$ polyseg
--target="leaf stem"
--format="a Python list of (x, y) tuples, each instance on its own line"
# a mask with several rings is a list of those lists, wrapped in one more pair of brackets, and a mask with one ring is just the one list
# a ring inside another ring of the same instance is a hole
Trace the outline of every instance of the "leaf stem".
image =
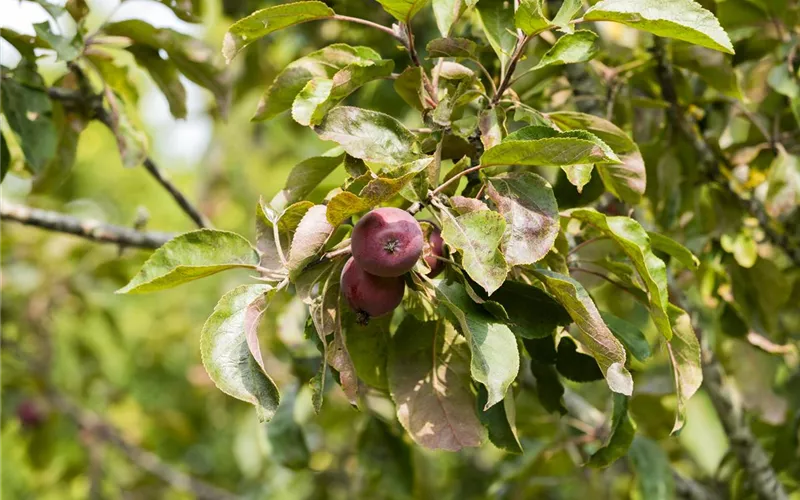
[(441, 184), (431, 193), (431, 198), (439, 193), (449, 185), (458, 180), (465, 175), (472, 173), (484, 168), (484, 166), (479, 164), (473, 167), (464, 170), (456, 174), (452, 177)]
[(374, 28), (384, 32), (388, 34), (399, 41), (405, 45), (405, 42), (390, 28), (368, 20), (355, 17), (348, 16), (336, 14), (330, 18), (332, 19), (342, 21), (355, 23), (360, 24)]

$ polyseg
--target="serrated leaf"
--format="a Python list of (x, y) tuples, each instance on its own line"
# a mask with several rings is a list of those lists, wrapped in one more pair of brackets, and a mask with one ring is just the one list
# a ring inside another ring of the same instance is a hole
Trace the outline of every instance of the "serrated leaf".
[(304, 199), (329, 175), (339, 166), (343, 163), (345, 154), (341, 153), (341, 149), (337, 148), (320, 156), (312, 157), (302, 161), (293, 167), (282, 190), (275, 195), (269, 204), (276, 208), (282, 208)]
[(514, 24), (516, 28), (520, 29), (527, 35), (533, 35), (542, 31), (548, 27), (550, 23), (544, 13), (544, 9), (543, 0), (520, 0), (519, 5), (514, 17)]
[(653, 249), (667, 254), (674, 258), (690, 269), (697, 269), (700, 263), (699, 259), (688, 249), (673, 239), (658, 233), (648, 231), (647, 233), (650, 240), (651, 245)]
[(669, 304), (669, 317), (673, 330), (673, 335), (667, 346), (674, 376), (677, 399), (676, 420), (672, 432), (674, 434), (681, 430), (685, 423), (686, 403), (692, 397), (701, 386), (703, 377), (701, 363), (701, 352), (699, 342), (691, 324), (691, 319), (687, 313), (681, 309)]
[(269, 421), (277, 410), (280, 398), (276, 385), (262, 369), (263, 362), (256, 360), (248, 345), (246, 332), (247, 328), (248, 316), (252, 314), (251, 305), (273, 289), (268, 285), (242, 285), (224, 295), (205, 324), (201, 333), (200, 343), (203, 363), (211, 379), (220, 390), (231, 396), (256, 406), (257, 414), (260, 421)]
[(562, 129), (571, 130), (586, 130), (598, 137), (613, 150), (620, 160), (619, 164), (600, 163), (595, 165), (607, 190), (623, 201), (634, 204), (638, 204), (645, 190), (646, 184), (646, 177), (644, 161), (638, 147), (625, 132), (609, 121), (593, 115), (569, 111), (549, 113), (548, 117)]
[(588, 462), (588, 465), (595, 467), (603, 468), (607, 467), (627, 453), (635, 436), (636, 426), (630, 416), (628, 409), (628, 403), (630, 398), (620, 394), (614, 394), (610, 436), (604, 446), (594, 453)]
[(628, 395), (632, 394), (633, 382), (631, 375), (625, 367), (626, 356), (623, 346), (613, 335), (603, 321), (594, 303), (582, 285), (570, 277), (546, 270), (537, 269), (532, 271), (536, 277), (542, 281), (547, 289), (563, 305), (578, 327), (583, 335), (583, 342), (590, 350), (601, 369), (611, 390), (618, 393)]
[(595, 359), (591, 356), (578, 351), (578, 347), (575, 341), (569, 336), (562, 336), (558, 345), (556, 361), (556, 368), (559, 374), (565, 378), (574, 382), (585, 383), (603, 379), (603, 373), (600, 369)]
[(505, 220), (501, 214), (487, 210), (479, 210), (456, 217), (449, 215), (444, 221), (442, 229), (442, 237), (447, 244), (461, 252), (463, 259), (463, 267), (472, 279), (483, 287), (489, 295), (502, 285), (507, 275), (508, 267), (504, 258), (498, 247), (503, 238), (506, 226)]
[(477, 405), (476, 409), (480, 420), (488, 432), (489, 440), (498, 448), (513, 454), (519, 454), (523, 453), (522, 446), (517, 435), (516, 424), (516, 413), (513, 395), (509, 394), (503, 401), (502, 405), (498, 404), (493, 406), (487, 410), (483, 410), (487, 402), (488, 394), (484, 386), (478, 385)]
[(516, 131), (505, 138), (502, 143), (484, 152), (481, 158), (482, 166), (507, 165), (521, 165), (534, 166), (545, 165), (560, 166), (601, 162), (612, 163), (620, 163), (619, 159), (611, 149), (600, 139), (589, 132), (576, 130), (565, 132), (559, 132), (548, 127), (534, 126), (529, 126)]
[(462, 285), (454, 281), (449, 283), (441, 281), (436, 288), (436, 295), (440, 302), (455, 318), (459, 329), (466, 338), (471, 352), (470, 372), (473, 380), (485, 386), (488, 392), (488, 399), (483, 407), (484, 411), (499, 402), (504, 398), (509, 387), (519, 372), (519, 355), (516, 339), (508, 326), (497, 320), (472, 300)]
[(406, 315), (393, 338), (388, 370), (390, 391), (396, 406), (398, 420), (416, 443), (427, 448), (457, 451), (466, 447), (479, 447), (484, 440), (485, 432), (475, 412), (475, 397), (471, 390), (469, 360), (470, 354), (464, 338), (459, 335), (451, 324), (443, 320), (435, 322), (420, 322), (411, 315)]
[(473, 41), (465, 38), (448, 37), (444, 38), (439, 38), (432, 40), (427, 44), (426, 49), (428, 53), (428, 58), (443, 58), (447, 57), (462, 58), (471, 58), (475, 57), (478, 50), (478, 45)]
[(383, 9), (399, 21), (407, 23), (423, 8), (426, 6), (429, 0), (378, 0), (376, 1), (382, 5)]
[(594, 164), (577, 164), (575, 165), (567, 165), (561, 167), (569, 182), (576, 187), (578, 193), (582, 193), (584, 188), (591, 180), (594, 168)]
[(396, 195), (416, 176), (427, 168), (433, 160), (429, 158), (425, 158), (404, 166), (399, 169), (400, 176), (394, 178), (388, 177), (377, 178), (370, 181), (365, 187), (361, 189), (358, 195), (345, 191), (336, 195), (327, 203), (327, 220), (332, 226), (336, 227), (352, 216), (368, 210), (390, 199)]
[(634, 357), (643, 362), (651, 356), (651, 350), (648, 342), (646, 338), (639, 328), (625, 320), (610, 313), (601, 311), (600, 313), (602, 318), (612, 332), (628, 350)]
[(277, 75), (268, 89), (260, 99), (257, 110), (252, 120), (257, 121), (269, 119), (291, 108), (297, 95), (309, 81), (315, 78), (332, 79), (337, 72), (348, 65), (358, 62), (377, 61), (381, 59), (380, 55), (371, 48), (358, 46), (354, 47), (339, 43), (326, 47), (294, 61), (287, 66)]
[(222, 53), (228, 63), (246, 46), (271, 33), (297, 24), (315, 20), (329, 18), (335, 15), (334, 11), (321, 1), (301, 1), (291, 3), (272, 6), (257, 11), (233, 24), (228, 30), (223, 40)]
[(672, 0), (665, 2), (658, 0), (602, 0), (587, 10), (583, 17), (587, 21), (611, 21), (620, 23), (664, 37), (674, 38), (709, 48), (733, 54), (734, 50), (728, 36), (714, 15), (693, 0)]
[(505, 0), (481, 0), (478, 5), (477, 11), (486, 37), (490, 45), (497, 55), (500, 61), (502, 74), (504, 74), (518, 40), (515, 32), (511, 29), (514, 25), (514, 4)]
[(133, 279), (116, 293), (146, 293), (170, 288), (232, 268), (255, 268), (259, 262), (258, 252), (246, 239), (236, 233), (209, 229), (201, 229), (176, 236), (153, 253)]
[(616, 242), (631, 261), (642, 279), (649, 296), (649, 307), (653, 321), (660, 333), (669, 340), (672, 334), (672, 330), (667, 313), (668, 299), (666, 268), (665, 263), (653, 253), (648, 235), (638, 222), (629, 217), (621, 216), (608, 217), (592, 209), (573, 209), (568, 212), (568, 216), (590, 224)]
[(157, 49), (138, 44), (134, 44), (126, 49), (133, 54), (138, 65), (146, 69), (167, 100), (172, 115), (179, 119), (185, 118), (187, 114), (186, 101), (186, 91), (179, 77), (178, 71), (173, 62), (169, 60), (162, 59)]
[(287, 266), (291, 279), (294, 280), (303, 270), (305, 266), (319, 255), (335, 228), (328, 221), (326, 217), (326, 207), (322, 205), (314, 205), (305, 213), (294, 234), (288, 259)]
[(414, 152), (415, 136), (394, 118), (386, 114), (354, 107), (340, 106), (330, 111), (320, 125), (314, 128), (318, 135), (324, 140), (331, 140), (340, 144), (349, 155), (367, 161), (395, 165), (406, 163), (416, 160), (421, 156)]
[[(0, 91), (3, 113), (10, 128), (14, 133), (22, 149), (27, 165), (34, 174), (41, 173), (54, 156), (56, 152), (58, 138), (56, 129), (52, 120), (52, 103), (44, 91), (23, 85), (13, 78), (4, 78), (0, 87)], [(36, 83), (45, 84), (36, 73)]]
[(504, 216), (506, 223), (505, 233), (502, 248), (507, 263), (511, 266), (531, 264), (540, 260), (550, 251), (558, 234), (559, 228), (558, 208), (552, 188), (544, 178), (530, 172), (512, 172), (498, 175), (489, 179), (486, 192), (495, 204), (499, 212)]
[(570, 34), (566, 34), (558, 39), (554, 45), (543, 55), (539, 62), (533, 69), (539, 69), (551, 65), (563, 65), (584, 62), (590, 60), (597, 54), (598, 50), (597, 43), (598, 35), (591, 31), (587, 30), (579, 30)]

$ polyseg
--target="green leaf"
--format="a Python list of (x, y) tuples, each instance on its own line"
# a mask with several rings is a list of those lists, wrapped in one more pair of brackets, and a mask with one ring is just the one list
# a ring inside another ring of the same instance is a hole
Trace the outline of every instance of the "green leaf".
[(701, 352), (699, 342), (691, 324), (691, 319), (687, 313), (681, 309), (669, 304), (669, 317), (673, 330), (672, 339), (667, 343), (667, 347), (672, 367), (675, 382), (677, 399), (676, 420), (672, 432), (674, 434), (681, 430), (685, 423), (686, 403), (701, 386), (703, 377), (701, 363)]
[(477, 9), (479, 18), (482, 24), (484, 33), (490, 45), (497, 55), (501, 64), (501, 73), (504, 74), (518, 40), (516, 34), (512, 28), (514, 24), (514, 4), (505, 0), (481, 0)]
[(103, 32), (109, 35), (126, 37), (131, 39), (138, 44), (146, 46), (159, 51), (163, 49), (168, 58), (187, 79), (208, 90), (214, 95), (217, 107), (223, 117), (227, 115), (230, 97), (230, 88), (229, 79), (222, 66), (218, 64), (213, 51), (207, 46), (196, 38), (165, 28), (156, 28), (140, 20), (128, 20), (119, 22), (103, 25)]
[(78, 33), (71, 40), (63, 37), (52, 32), (48, 21), (40, 23), (33, 24), (34, 30), (36, 34), (40, 39), (45, 41), (56, 53), (59, 60), (70, 62), (80, 56), (83, 49), (83, 41)]
[(453, 26), (462, 15), (466, 7), (465, 3), (475, 4), (477, 0), (444, 0), (432, 0), (432, 4), (435, 20), (440, 33), (444, 37), (448, 36)]
[(202, 2), (197, 2), (197, 0), (157, 0), (162, 4), (166, 6), (175, 13), (176, 17), (184, 21), (191, 23), (197, 23), (202, 21), (202, 18), (198, 15), (202, 6)]
[(422, 8), (426, 6), (429, 0), (376, 0), (382, 5), (384, 10), (401, 22), (408, 23)]
[(594, 168), (594, 164), (580, 164), (576, 165), (561, 166), (568, 181), (576, 187), (578, 193), (582, 193), (585, 186), (591, 181)]
[(653, 250), (659, 251), (667, 254), (674, 258), (690, 269), (697, 269), (700, 264), (699, 259), (688, 249), (676, 241), (668, 237), (658, 233), (648, 231), (647, 233)]
[(318, 125), (322, 120), (327, 112), (360, 87), (368, 82), (387, 77), (392, 73), (394, 63), (390, 60), (367, 60), (352, 63), (339, 70), (330, 80), (317, 78), (311, 80), (306, 85), (297, 95), (292, 106), (292, 117), (299, 123), (306, 126)]
[(625, 132), (609, 121), (599, 117), (583, 113), (565, 111), (551, 113), (547, 116), (561, 128), (568, 130), (586, 130), (598, 137), (611, 148), (622, 162), (618, 164), (599, 163), (596, 167), (607, 190), (623, 201), (633, 204), (638, 204), (645, 190), (646, 184), (646, 177), (644, 161), (638, 147)]
[(53, 121), (58, 131), (58, 141), (56, 153), (52, 159), (48, 162), (43, 171), (38, 174), (34, 180), (32, 193), (43, 193), (56, 189), (64, 182), (72, 170), (76, 157), (79, 137), (87, 125), (85, 118), (75, 113), (66, 112), (62, 103), (53, 102)]
[(414, 479), (413, 459), (410, 447), (392, 428), (377, 417), (369, 417), (364, 427), (359, 434), (357, 444), (358, 474), (358, 487), (359, 494), (367, 498), (380, 498), (390, 500), (408, 499), (413, 497)]
[(527, 339), (549, 337), (558, 326), (567, 326), (573, 321), (563, 306), (547, 293), (538, 287), (510, 280), (503, 283), (491, 296), (491, 300), (502, 305), (509, 317), (508, 323), (515, 335)]
[(261, 98), (256, 113), (251, 120), (258, 121), (272, 118), (291, 108), (298, 93), (314, 78), (332, 79), (337, 72), (347, 66), (358, 62), (375, 61), (381, 61), (380, 55), (371, 48), (358, 46), (354, 47), (342, 43), (331, 45), (292, 62), (277, 75), (271, 85)]
[(201, 332), (200, 343), (203, 364), (211, 379), (220, 390), (231, 396), (256, 406), (257, 414), (260, 421), (268, 421), (273, 417), (278, 407), (280, 399), (278, 389), (273, 381), (263, 370), (263, 361), (252, 353), (247, 340), (248, 336), (255, 335), (253, 324), (257, 310), (254, 305), (273, 289), (270, 285), (261, 285), (242, 285), (224, 295), (217, 304), (213, 313), (206, 322)]
[(281, 208), (303, 200), (329, 175), (344, 162), (344, 155), (338, 147), (320, 156), (312, 157), (302, 161), (293, 167), (282, 190), (275, 195), (270, 203), (273, 207)]
[(256, 246), (261, 256), (260, 261), (260, 266), (271, 271), (281, 273), (285, 272), (284, 264), (278, 251), (275, 236), (275, 226), (277, 226), (281, 249), (284, 253), (288, 253), (292, 240), (292, 235), (296, 230), (303, 217), (314, 204), (307, 201), (295, 203), (281, 212), (277, 212), (260, 199), (256, 211)]
[(11, 162), (10, 154), (8, 146), (6, 140), (5, 135), (0, 132), (0, 183), (3, 181), (10, 168)]
[[(28, 168), (35, 174), (42, 172), (56, 153), (58, 137), (56, 129), (52, 120), (52, 104), (46, 93), (42, 90), (23, 85), (13, 78), (4, 77), (1, 85), (0, 92), (3, 113), (10, 128), (14, 133), (22, 149)], [(36, 82), (44, 86), (40, 76), (36, 75)]]
[(19, 33), (6, 27), (0, 27), (0, 36), (15, 48), (19, 52), (23, 59), (35, 64), (36, 59), (35, 48), (51, 48), (48, 43), (38, 37)]
[(308, 209), (297, 227), (293, 237), (287, 264), (291, 279), (295, 280), (307, 264), (314, 260), (321, 252), (335, 228), (328, 221), (326, 217), (326, 207), (322, 205), (316, 205)]
[(666, 264), (652, 252), (649, 238), (647, 233), (638, 222), (629, 217), (623, 216), (608, 217), (592, 209), (572, 209), (565, 215), (591, 225), (609, 237), (618, 244), (631, 261), (642, 279), (649, 294), (649, 307), (653, 321), (660, 333), (667, 339), (671, 339), (672, 331), (667, 313), (668, 299)]
[(539, 69), (551, 65), (561, 65), (584, 62), (594, 58), (598, 51), (597, 43), (598, 37), (594, 32), (587, 30), (579, 30), (570, 34), (566, 34), (558, 39), (551, 49), (544, 54), (537, 65), (532, 69)]
[(189, 232), (177, 236), (155, 251), (145, 263), (142, 268), (126, 286), (115, 293), (144, 293), (167, 289), (232, 268), (255, 268), (259, 262), (258, 252), (245, 238), (233, 232), (205, 229)]
[(435, 322), (420, 322), (411, 315), (406, 315), (392, 339), (388, 370), (390, 391), (396, 407), (397, 418), (415, 442), (425, 448), (457, 451), (467, 447), (479, 447), (485, 438), (485, 431), (476, 414), (475, 407), (475, 397), (471, 389), (469, 359), (469, 351), (463, 336), (459, 335), (451, 324), (442, 320)]
[(479, 115), (478, 120), (478, 128), (480, 132), (480, 140), (486, 150), (500, 143), (503, 139), (505, 128), (505, 113), (503, 109), (498, 107), (483, 110)]
[(418, 66), (409, 66), (398, 76), (393, 85), (395, 90), (401, 98), (413, 108), (419, 111), (425, 110), (428, 106), (425, 96), (427, 95), (424, 89), (422, 78), (422, 68)]
[(552, 20), (552, 24), (559, 27), (565, 31), (571, 31), (571, 26), (570, 22), (581, 9), (582, 5), (581, 0), (564, 0), (562, 3), (560, 8), (556, 15)]
[(366, 325), (359, 324), (355, 313), (348, 309), (341, 311), (343, 327), (347, 332), (347, 347), (359, 378), (372, 387), (383, 390), (388, 389), (387, 366), (388, 352), (391, 335), (389, 329), (391, 321), (391, 315), (378, 318), (371, 318)]
[(503, 254), (509, 266), (532, 264), (542, 259), (552, 248), (559, 230), (559, 222), (558, 208), (552, 188), (545, 179), (531, 172), (513, 172), (498, 175), (489, 179), (486, 192), (506, 221), (505, 235), (502, 245)]
[(635, 437), (628, 453), (629, 462), (635, 474), (640, 498), (651, 500), (670, 500), (675, 498), (675, 487), (672, 468), (668, 456), (658, 443), (641, 435)]
[(567, 414), (567, 410), (564, 405), (563, 400), (565, 389), (558, 376), (556, 369), (551, 365), (541, 363), (535, 360), (531, 360), (531, 371), (536, 381), (536, 393), (539, 401), (546, 411), (563, 415)]
[(223, 40), (222, 53), (228, 63), (246, 46), (271, 33), (297, 24), (315, 20), (329, 18), (335, 15), (334, 11), (321, 1), (300, 1), (291, 3), (272, 6), (259, 10), (244, 18), (239, 20), (230, 27)]
[(310, 454), (302, 428), (295, 418), (294, 414), (296, 403), (296, 389), (286, 391), (273, 418), (266, 426), (266, 435), (270, 448), (269, 458), (284, 467), (294, 470), (301, 470), (308, 467)]
[(432, 40), (427, 44), (426, 49), (428, 53), (428, 58), (444, 58), (448, 57), (459, 58), (474, 58), (478, 51), (478, 46), (474, 41), (464, 38), (453, 38), (448, 37), (444, 38), (439, 38)]
[(542, 31), (548, 27), (550, 23), (544, 13), (543, 0), (520, 0), (518, 9), (515, 14), (514, 23), (517, 28), (522, 30), (527, 35), (533, 35)]
[(628, 409), (628, 403), (630, 398), (620, 394), (614, 394), (611, 428), (611, 434), (604, 446), (594, 453), (590, 458), (588, 465), (603, 468), (607, 467), (627, 453), (633, 441), (636, 430), (636, 426), (630, 416)]
[(442, 304), (455, 318), (461, 333), (466, 337), (471, 353), (470, 371), (473, 380), (484, 385), (488, 392), (488, 400), (482, 409), (486, 410), (503, 399), (509, 387), (519, 373), (519, 356), (516, 339), (507, 325), (498, 321), (472, 300), (463, 286), (455, 281), (449, 283), (441, 281), (436, 288), (436, 295)]
[(498, 247), (505, 233), (506, 223), (502, 215), (496, 212), (485, 210), (480, 210), (456, 217), (448, 214), (443, 224), (442, 231), (442, 237), (448, 245), (460, 251), (463, 257), (463, 266), (471, 278), (483, 287), (486, 291), (490, 295), (502, 285), (506, 278), (508, 267), (504, 258)]
[(488, 394), (484, 386), (478, 385), (477, 405), (476, 409), (481, 422), (487, 430), (489, 439), (495, 446), (509, 453), (518, 454), (522, 454), (523, 450), (517, 435), (516, 425), (515, 404), (513, 395), (508, 395), (503, 401), (502, 405), (498, 404), (493, 406), (487, 410), (483, 410), (487, 403), (488, 399)]
[(620, 23), (664, 37), (674, 38), (712, 49), (733, 54), (734, 51), (728, 36), (714, 15), (693, 0), (673, 0), (666, 2), (659, 0), (602, 0), (589, 9), (584, 15), (585, 21), (611, 21)]
[(511, 134), (500, 144), (485, 151), (481, 158), (482, 166), (507, 165), (546, 166), (560, 166), (603, 162), (612, 163), (620, 163), (620, 161), (611, 149), (599, 138), (588, 132), (575, 130), (566, 132), (559, 132), (548, 127), (534, 126), (528, 126)]
[(399, 168), (397, 177), (380, 177), (372, 180), (360, 190), (358, 195), (345, 191), (335, 195), (327, 204), (327, 220), (334, 228), (351, 217), (374, 207), (389, 200), (396, 195), (416, 176), (427, 168), (433, 160), (429, 158), (425, 158)]
[(569, 336), (563, 336), (560, 340), (558, 346), (556, 362), (556, 368), (559, 374), (571, 381), (582, 383), (600, 380), (603, 378), (603, 374), (594, 358), (591, 356), (578, 351), (578, 347), (575, 341)]
[(768, 187), (764, 207), (771, 216), (777, 218), (785, 216), (795, 211), (800, 203), (800, 157), (787, 153), (783, 147), (779, 147), (777, 155), (770, 166), (767, 177)]
[(414, 152), (415, 136), (394, 118), (386, 114), (354, 107), (340, 106), (330, 111), (320, 125), (314, 128), (318, 135), (324, 140), (331, 140), (340, 144), (349, 155), (367, 161), (395, 165), (406, 163), (416, 160), (421, 156)]
[(634, 357), (643, 362), (651, 356), (651, 350), (648, 342), (646, 338), (639, 328), (625, 320), (610, 313), (601, 311), (601, 316), (611, 331), (622, 343)]
[(538, 269), (532, 271), (544, 284), (548, 291), (563, 305), (578, 327), (583, 335), (583, 343), (589, 348), (602, 371), (611, 390), (619, 394), (631, 395), (633, 388), (633, 381), (631, 375), (625, 367), (626, 355), (623, 346), (613, 335), (603, 321), (594, 303), (582, 285), (570, 277), (546, 270)]
[(177, 68), (172, 61), (163, 59), (157, 49), (143, 45), (135, 44), (126, 49), (133, 54), (137, 64), (146, 69), (167, 100), (172, 115), (179, 119), (185, 118), (187, 114), (186, 101), (186, 91), (180, 80)]
[(741, 100), (744, 98), (732, 62), (732, 57), (704, 47), (679, 42), (672, 44), (672, 61), (675, 66), (687, 69), (695, 73), (713, 88), (730, 97)]

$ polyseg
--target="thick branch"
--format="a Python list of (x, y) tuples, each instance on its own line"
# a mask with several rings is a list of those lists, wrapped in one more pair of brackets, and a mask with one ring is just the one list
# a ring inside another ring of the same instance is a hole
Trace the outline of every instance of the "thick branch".
[(753, 197), (747, 199), (743, 198), (731, 189), (727, 180), (719, 168), (720, 163), (729, 169), (733, 167), (727, 157), (713, 148), (702, 135), (693, 117), (684, 111), (680, 106), (675, 88), (673, 67), (669, 61), (664, 40), (659, 37), (654, 37), (654, 51), (657, 63), (656, 71), (661, 87), (662, 98), (670, 104), (668, 111), (671, 121), (690, 142), (705, 166), (705, 173), (708, 177), (726, 188), (743, 209), (758, 220), (759, 224), (772, 244), (782, 249), (796, 265), (800, 265), (800, 248), (791, 241), (785, 232), (777, 229), (761, 203)]
[(5, 202), (0, 207), (0, 219), (59, 232), (70, 234), (98, 242), (115, 244), (123, 246), (150, 249), (158, 248), (170, 239), (172, 235), (168, 233), (156, 232), (145, 232), (125, 227), (107, 224), (91, 220), (83, 220), (67, 215), (52, 211), (37, 209)]
[(117, 429), (110, 424), (102, 420), (97, 414), (81, 408), (57, 392), (51, 391), (49, 398), (50, 402), (61, 412), (69, 416), (81, 429), (89, 432), (97, 438), (114, 446), (121, 451), (132, 463), (156, 476), (174, 488), (187, 492), (198, 498), (210, 500), (227, 500), (237, 498), (233, 494), (189, 475), (163, 461), (160, 457), (125, 440)]

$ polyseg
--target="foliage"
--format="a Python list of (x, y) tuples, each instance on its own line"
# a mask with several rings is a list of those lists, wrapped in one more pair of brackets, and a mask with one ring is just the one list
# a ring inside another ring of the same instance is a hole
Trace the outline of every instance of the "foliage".
[[(222, 2), (229, 28), (204, 40), (139, 20), (95, 23), (85, 2), (69, 0), (65, 7), (42, 2), (54, 21), (35, 25), (35, 36), (3, 28), (1, 37), (21, 55), (16, 68), (2, 68), (3, 185), (29, 179), (32, 191), (66, 203), (80, 179), (109, 174), (81, 173), (79, 137), (98, 138), (95, 122), (111, 131), (121, 165), (148, 171), (200, 228), (176, 235), (147, 258), (109, 258), (82, 282), (77, 260), (92, 261), (93, 255), (77, 246), (51, 297), (46, 274), (57, 265), (43, 255), (37, 285), (25, 285), (30, 268), (21, 257), (39, 242), (9, 228), (3, 246), (9, 279), (3, 279), (3, 344), (19, 350), (19, 360), (4, 352), (4, 404), (35, 392), (58, 413), (74, 415), (56, 394), (69, 392), (101, 411), (109, 402), (116, 425), (137, 425), (113, 414), (132, 404), (139, 419), (153, 406), (172, 416), (194, 441), (227, 448), (214, 463), (235, 453), (241, 470), (198, 471), (213, 483), (249, 496), (391, 498), (494, 495), (524, 498), (556, 492), (544, 479), (572, 475), (579, 466), (604, 468), (611, 497), (670, 498), (680, 485), (746, 498), (800, 485), (797, 302), (800, 285), (800, 139), (800, 4), (793, 2), (606, 0), (595, 2), (527, 0), (305, 1), (280, 3)], [(445, 273), (430, 279), (422, 261), (407, 275), (404, 302), (390, 317), (361, 321), (340, 296), (339, 274), (350, 254), (348, 237), (357, 219), (378, 206), (395, 206), (439, 226), (447, 249)], [(216, 129), (229, 179), (222, 174), (203, 191), (235, 216), (216, 214), (217, 230), (158, 169), (140, 117), (136, 74), (149, 79), (176, 120), (188, 117), (187, 82), (209, 92), (212, 116), (229, 121)], [(160, 387), (156, 378), (175, 378), (168, 359), (157, 369), (134, 364), (112, 337), (95, 338), (80, 332), (83, 307), (89, 324), (105, 322), (141, 344), (163, 333), (195, 339), (179, 363), (203, 363), (209, 384), (255, 407), (257, 420), (204, 413), (213, 404), (240, 411), (208, 390), (187, 394), (185, 380)], [(9, 490), (30, 495), (38, 468), (65, 479), (81, 450), (47, 436), (66, 424), (55, 416), (31, 436), (10, 417), (3, 417), (4, 463), (27, 442), (30, 467)], [(700, 332), (707, 357), (716, 353), (743, 393), (759, 445), (741, 445), (720, 405), (717, 377), (700, 392), (704, 371)], [(244, 136), (268, 129), (269, 150), (257, 160), (264, 192), (237, 167), (250, 161)], [(735, 463), (712, 454), (723, 445), (694, 427), (710, 420), (729, 435)], [(764, 444), (776, 479), (757, 480), (746, 454)], [(180, 20), (220, 23), (193, 1), (168, 4)], [(589, 471), (586, 484), (569, 484), (559, 497), (572, 498), (594, 491), (602, 476)], [(196, 296), (219, 298), (204, 326), (198, 317)], [(272, 159), (298, 159), (277, 184)], [(106, 377), (118, 386), (106, 400), (91, 389)], [(39, 317), (55, 303), (73, 317), (50, 321)], [(79, 375), (85, 348), (98, 369)], [(62, 63), (55, 76), (42, 64), (42, 53)], [(174, 438), (147, 431), (142, 446)], [(69, 17), (76, 35), (53, 27)], [(37, 440), (52, 441), (58, 452), (40, 451)], [(165, 301), (128, 295), (159, 291)], [(137, 402), (149, 392), (163, 392), (155, 402)], [(710, 398), (720, 417), (702, 410)], [(149, 318), (120, 326), (138, 313)], [(758, 378), (746, 368), (757, 359)], [(125, 201), (139, 203), (132, 188)]]

